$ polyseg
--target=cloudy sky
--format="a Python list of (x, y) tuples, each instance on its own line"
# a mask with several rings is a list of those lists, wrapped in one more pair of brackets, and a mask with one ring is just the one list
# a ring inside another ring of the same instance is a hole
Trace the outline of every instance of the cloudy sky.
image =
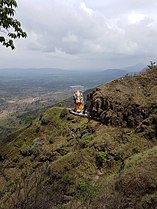
[(156, 48), (157, 44), (157, 1), (155, 0), (100, 0), (17, 0), (18, 6), (16, 10), (16, 17), (21, 21), (23, 29), (27, 32), (28, 38), (15, 41), (16, 50), (11, 50), (0, 46), (0, 68), (5, 67), (54, 67), (68, 69), (97, 69), (116, 68), (140, 64), (148, 64), (149, 60), (157, 61), (157, 52)]

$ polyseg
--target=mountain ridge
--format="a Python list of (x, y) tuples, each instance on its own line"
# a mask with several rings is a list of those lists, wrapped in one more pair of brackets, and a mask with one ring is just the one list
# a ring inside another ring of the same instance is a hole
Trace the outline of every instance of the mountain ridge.
[(90, 104), (90, 112), (92, 117), (99, 120), (107, 125), (111, 124), (112, 125), (119, 125), (125, 127), (135, 128), (143, 122), (141, 121), (148, 120), (150, 115), (156, 114), (156, 110), (155, 110), (157, 102), (156, 97), (157, 82), (156, 69), (150, 70), (145, 72), (141, 72), (140, 74), (133, 76), (126, 76), (101, 86), (94, 91), (88, 98), (92, 101)]
[(1, 170), (0, 180), (1, 184), (0, 193), (1, 197), (0, 201), (2, 209), (13, 208), (23, 208), (28, 209), (35, 208), (48, 209), (52, 208), (57, 209), (61, 208), (72, 209), (78, 208), (91, 209), (118, 209), (130, 209), (134, 208), (139, 209), (155, 209), (157, 206), (157, 170), (156, 166), (157, 160), (157, 146), (156, 123), (157, 113), (156, 109), (157, 105), (156, 95), (157, 81), (157, 69), (152, 69), (133, 76), (127, 76), (98, 87), (89, 92), (87, 96), (87, 109), (92, 117), (84, 118), (70, 114), (68, 108), (52, 107), (21, 129), (16, 131), (7, 138), (1, 142), (0, 151), (0, 160)]

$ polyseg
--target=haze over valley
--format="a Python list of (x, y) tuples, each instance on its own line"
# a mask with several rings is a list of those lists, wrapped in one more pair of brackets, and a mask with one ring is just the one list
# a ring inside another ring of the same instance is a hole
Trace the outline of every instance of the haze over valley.
[(85, 91), (112, 80), (125, 75), (129, 73), (137, 72), (142, 69), (143, 66), (140, 65), (122, 69), (113, 69), (92, 71), (86, 70), (75, 71), (69, 70), (65, 70), (53, 68), (21, 69), (19, 68), (15, 69), (0, 69), (0, 130), (2, 135), (7, 132), (11, 132), (23, 124), (27, 122), (28, 118), (32, 117), (32, 111), (34, 117), (47, 107), (50, 107), (56, 103), (62, 106), (62, 101), (72, 96), (74, 91), (73, 86), (80, 85), (82, 86), (81, 90)]

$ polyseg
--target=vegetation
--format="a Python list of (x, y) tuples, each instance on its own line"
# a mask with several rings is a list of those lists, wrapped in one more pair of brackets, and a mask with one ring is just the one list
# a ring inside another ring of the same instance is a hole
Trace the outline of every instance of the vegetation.
[(80, 202), (80, 205), (87, 207), (85, 208), (90, 208), (90, 206), (92, 202), (97, 196), (99, 194), (99, 190), (98, 186), (95, 185), (91, 182), (87, 180), (80, 182), (77, 188), (76, 189), (75, 199)]
[(17, 2), (14, 0), (1, 0), (0, 3), (0, 32), (4, 34), (3, 36), (0, 36), (0, 43), (5, 46), (10, 48), (13, 49), (15, 48), (14, 43), (14, 39), (19, 38), (26, 38), (27, 35), (26, 32), (23, 31), (21, 27), (21, 24), (17, 19), (13, 18), (15, 14), (15, 9), (17, 6)]
[(108, 158), (108, 152), (107, 151), (103, 152), (105, 151), (99, 151), (96, 159), (96, 164), (99, 169), (103, 167), (104, 163), (107, 162)]
[[(89, 89), (108, 81), (109, 81), (119, 75), (113, 73), (98, 72), (99, 73), (91, 72), (89, 75), (89, 72), (83, 72), (83, 78), (82, 76), (82, 72), (78, 72), (64, 71), (60, 69), (4, 69), (0, 69), (0, 110), (1, 108), (0, 117), (0, 138), (2, 138), (19, 128), (23, 126), (27, 122), (28, 116), (32, 117), (33, 119), (44, 112), (47, 108), (51, 107), (55, 104), (60, 107), (73, 107), (73, 103), (71, 97), (73, 94), (73, 89), (69, 87), (74, 85), (79, 84), (83, 85), (85, 89)], [(122, 72), (125, 74), (125, 71)], [(120, 70), (120, 74), (122, 73)], [(90, 90), (87, 91), (90, 92)]]
[[(92, 102), (94, 114), (89, 118), (80, 117), (70, 114), (67, 108), (55, 107), (48, 109), (29, 124), (8, 136), (7, 138), (1, 141), (0, 148), (0, 209), (14, 208), (19, 209), (43, 208), (66, 209), (104, 209), (119, 209), (123, 208), (128, 209), (134, 208), (139, 209), (155, 209), (157, 205), (157, 146), (156, 123), (157, 114), (156, 107), (156, 84), (157, 72), (155, 68), (134, 77), (129, 77), (101, 86), (90, 93), (88, 102)], [(138, 83), (140, 87), (139, 91), (134, 94), (129, 94), (127, 86), (128, 82), (136, 84), (130, 87), (134, 93)], [(123, 115), (126, 104), (128, 104), (129, 115)], [(153, 76), (154, 87), (150, 88), (150, 81)], [(115, 103), (117, 91), (119, 92), (118, 103)], [(150, 93), (144, 99), (143, 92)], [(121, 123), (117, 123), (117, 112)], [(103, 115), (103, 123), (100, 117)], [(108, 99), (106, 104), (104, 98)], [(127, 102), (131, 100), (131, 105)], [(137, 100), (133, 100), (135, 96)], [(141, 114), (143, 118), (139, 117)]]
[(150, 61), (150, 65), (147, 65), (149, 69), (155, 69), (156, 67), (155, 63), (156, 65), (156, 62)]

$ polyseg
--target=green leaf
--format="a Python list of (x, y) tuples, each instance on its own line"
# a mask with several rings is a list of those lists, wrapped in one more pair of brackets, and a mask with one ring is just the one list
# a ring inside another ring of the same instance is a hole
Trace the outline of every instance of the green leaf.
[[(15, 47), (13, 41), (13, 39), (20, 38), (25, 38), (27, 37), (27, 33), (21, 28), (21, 24), (18, 20), (13, 18), (15, 13), (14, 7), (15, 8), (17, 7), (17, 3), (16, 0), (0, 0), (0, 25), (2, 34), (4, 31), (5, 35), (4, 33), (5, 36), (0, 36), (0, 43), (4, 46), (9, 47), (12, 49), (16, 48)], [(9, 39), (5, 39), (8, 35)]]

